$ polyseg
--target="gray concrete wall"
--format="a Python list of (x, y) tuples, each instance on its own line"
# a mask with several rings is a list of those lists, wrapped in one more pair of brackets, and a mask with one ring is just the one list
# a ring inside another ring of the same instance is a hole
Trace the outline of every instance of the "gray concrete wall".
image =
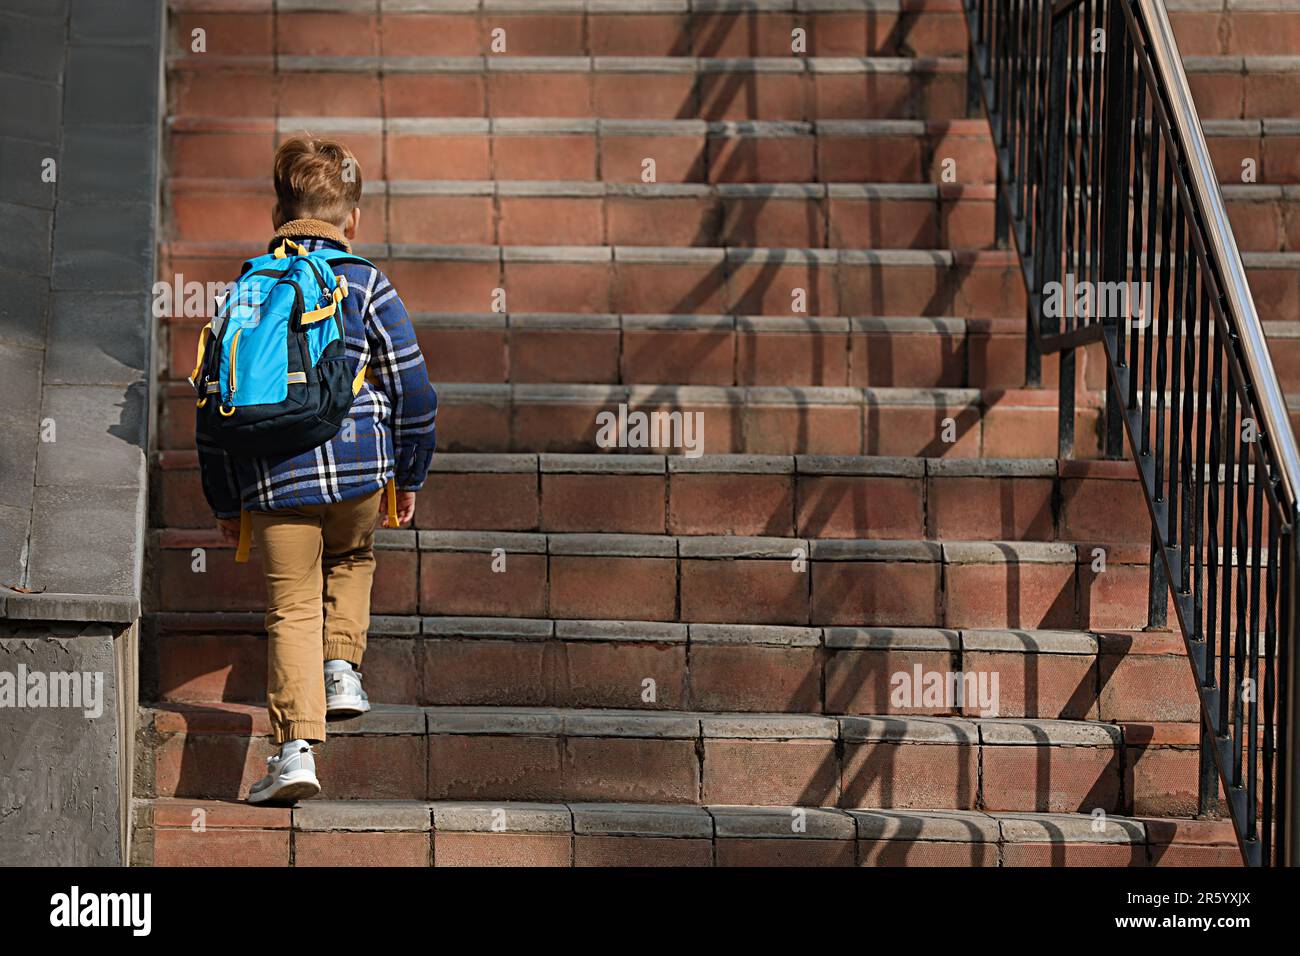
[(163, 0), (0, 0), (0, 235), (0, 377), (5, 399), (0, 405), (0, 690), (19, 673), (102, 673), (107, 712), (92, 720), (67, 708), (4, 706), (0, 699), (0, 864), (125, 863), (137, 692), (137, 638), (144, 563), (149, 435), (153, 400), (151, 291), (156, 269)]
[[(126, 837), (120, 791), (124, 739), (121, 725), (119, 651), (129, 639), (128, 628), (65, 624), (10, 627), (0, 630), (0, 792), (0, 865), (116, 865), (123, 861)], [(82, 706), (51, 706), (55, 701), (49, 694), (38, 707), (31, 698), (36, 683), (50, 682), (53, 674), (77, 675), (99, 683), (103, 694), (80, 699), (64, 697)], [(15, 705), (5, 675), (28, 677)], [(86, 713), (92, 700), (98, 712)]]

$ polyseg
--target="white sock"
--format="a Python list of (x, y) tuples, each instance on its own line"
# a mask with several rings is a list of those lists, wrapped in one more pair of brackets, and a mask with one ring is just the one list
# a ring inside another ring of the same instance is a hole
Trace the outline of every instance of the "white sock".
[(353, 664), (347, 660), (339, 659), (331, 659), (325, 661), (324, 668), (326, 672), (341, 670), (351, 670), (355, 669)]

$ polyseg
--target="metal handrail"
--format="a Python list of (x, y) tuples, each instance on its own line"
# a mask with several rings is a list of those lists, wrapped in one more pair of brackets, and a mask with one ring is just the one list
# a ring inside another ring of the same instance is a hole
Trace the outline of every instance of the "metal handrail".
[[(1198, 693), (1201, 723), (1200, 813), (1209, 814), (1221, 788), (1246, 864), (1300, 863), (1300, 718), (1300, 654), (1296, 654), (1300, 598), (1300, 454), (1167, 13), (1161, 0), (964, 0), (971, 39), (969, 105), (987, 110), (997, 154), (997, 235), (1019, 249), (1027, 290), (1026, 377), (1029, 385), (1041, 385), (1041, 355), (1060, 355), (1058, 455), (1074, 454), (1075, 349), (1101, 342), (1107, 367), (1105, 451), (1120, 458), (1126, 434), (1152, 521), (1149, 627), (1164, 627), (1170, 593)], [(1048, 288), (1080, 277), (1103, 286), (1136, 282), (1148, 307), (1119, 318), (1091, 305), (1080, 315), (1048, 309)]]
[(1205, 232), (1213, 248), (1212, 260), (1219, 266), (1219, 289), (1227, 300), (1227, 313), (1233, 321), (1268, 434), (1272, 436), (1288, 501), (1293, 506), (1300, 502), (1300, 450), (1291, 427), (1285, 400), (1272, 360), (1230, 221), (1199, 116), (1192, 99), (1190, 87), (1165, 4), (1159, 0), (1136, 0), (1149, 31), (1153, 64), (1173, 100), (1177, 132), (1181, 139), (1196, 203), (1205, 216)]

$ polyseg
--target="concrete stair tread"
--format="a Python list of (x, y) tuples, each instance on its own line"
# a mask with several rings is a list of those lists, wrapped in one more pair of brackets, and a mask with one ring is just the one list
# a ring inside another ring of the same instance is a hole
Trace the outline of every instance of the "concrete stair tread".
[[(864, 626), (803, 626), (726, 623), (678, 623), (620, 620), (394, 615), (372, 615), (369, 633), (373, 637), (445, 639), (459, 637), (523, 641), (568, 640), (714, 645), (725, 644), (777, 647), (825, 647), (888, 650), (944, 649), (990, 651), (1021, 654), (1090, 654), (1123, 649), (1124, 653), (1180, 655), (1184, 652), (1181, 636), (1177, 632), (1128, 629), (954, 628)], [(210, 635), (264, 631), (264, 615), (257, 612), (157, 612), (150, 615), (164, 633), (198, 633)]]
[[(839, 12), (847, 9), (871, 12), (894, 12), (919, 6), (911, 0), (746, 0), (280, 0), (279, 9), (286, 12), (382, 11), (387, 14), (440, 11), (513, 13), (528, 12), (563, 14), (586, 11), (592, 14), (676, 13), (686, 12), (742, 14), (796, 12)], [(1298, 0), (1167, 0), (1168, 10), (1176, 13), (1226, 10), (1239, 13), (1300, 11)], [(250, 6), (247, 0), (169, 0), (168, 7), (174, 11), (201, 10), (244, 10)], [(959, 0), (925, 0), (925, 11), (960, 11)]]
[[(693, 711), (830, 715), (975, 716), (988, 712), (989, 699), (1003, 717), (1091, 719), (1113, 724), (1155, 718), (1171, 724), (1195, 720), (1196, 705), (1182, 637), (1171, 632), (978, 628), (695, 624), (646, 621), (530, 618), (385, 616), (372, 616), (365, 673), (372, 701), (435, 706), (547, 706), (574, 709), (623, 708), (644, 712)], [(151, 619), (158, 635), (159, 696), (168, 701), (254, 703), (264, 696), (266, 645), (263, 616), (252, 612), (160, 613)], [(911, 698), (896, 699), (900, 678), (914, 689)], [(645, 678), (655, 680), (655, 699), (645, 700)], [(928, 687), (935, 678), (942, 682), (942, 694)], [(998, 686), (979, 684), (998, 674)], [(960, 696), (948, 683), (960, 680)]]
[[(795, 265), (859, 264), (949, 266), (955, 263), (971, 265), (1005, 265), (1015, 263), (1015, 253), (1008, 250), (972, 250), (893, 248), (859, 249), (830, 249), (813, 247), (703, 246), (529, 246), (492, 244), (464, 245), (370, 243), (358, 245), (355, 250), (368, 258), (391, 260), (439, 260), (481, 262), (537, 262), (562, 263), (635, 262), (682, 263), (717, 262), (782, 262)], [(175, 257), (246, 257), (257, 252), (248, 242), (210, 242), (181, 240), (169, 243), (164, 251)], [(1260, 254), (1256, 257), (1271, 256), (1282, 262), (1292, 255), (1285, 253)]]
[[(995, 186), (984, 183), (900, 183), (887, 181), (851, 183), (674, 183), (670, 182), (628, 183), (614, 181), (511, 179), (480, 180), (452, 179), (367, 179), (364, 184), (363, 196), (471, 196), (592, 198), (605, 196), (633, 198), (714, 197), (734, 199), (754, 198), (814, 200), (828, 198), (936, 199), (940, 197), (994, 199)], [(261, 178), (175, 177), (168, 180), (174, 193), (214, 190), (274, 195), (273, 186)], [(1300, 186), (1257, 184), (1225, 188), (1225, 194), (1247, 198), (1275, 198), (1293, 193), (1300, 195)]]
[[(381, 529), (376, 532), (375, 548), (386, 550), (418, 550), (422, 552), (490, 552), (497, 546), (513, 554), (704, 559), (788, 560), (797, 548), (811, 561), (846, 562), (906, 562), (1001, 565), (1091, 563), (1093, 546), (1107, 546), (1109, 564), (1148, 564), (1148, 555), (1141, 544), (1101, 542), (1022, 541), (780, 537), (776, 536), (639, 534), (592, 532), (526, 532)], [(160, 548), (219, 547), (219, 532), (214, 529), (165, 529), (155, 532)]]
[[(568, 708), (508, 706), (433, 706), (374, 704), (369, 714), (330, 723), (331, 736), (350, 736), (452, 734), (526, 736), (647, 738), (654, 739), (838, 740), (973, 746), (1119, 747), (1126, 725), (1094, 720), (882, 715), (833, 715), (737, 712), (653, 711), (605, 708)], [(264, 706), (228, 702), (162, 702), (146, 707), (154, 733), (259, 736), (270, 732)], [(1168, 728), (1177, 735), (1191, 724), (1175, 723)], [(1150, 725), (1139, 724), (1143, 734)]]
[[(528, 402), (541, 404), (570, 403), (606, 404), (624, 402), (650, 410), (675, 405), (710, 405), (729, 406), (739, 404), (869, 406), (891, 405), (923, 407), (937, 409), (973, 405), (1047, 409), (1056, 410), (1056, 393), (1041, 389), (986, 389), (963, 387), (754, 386), (660, 385), (649, 384), (619, 385), (575, 383), (507, 383), (457, 382), (440, 384), (439, 398), (447, 397), (447, 404)], [(1079, 407), (1094, 407), (1100, 400), (1100, 393), (1081, 392)], [(188, 383), (169, 383), (168, 394), (193, 395)], [(847, 457), (888, 457), (870, 453), (853, 453)]]
[[(784, 138), (815, 134), (831, 136), (917, 136), (937, 132), (989, 139), (987, 123), (979, 119), (893, 119), (887, 118), (791, 120), (761, 119), (731, 120), (708, 120), (685, 118), (600, 118), (557, 115), (541, 117), (374, 117), (342, 113), (317, 116), (242, 115), (234, 117), (199, 113), (168, 116), (168, 125), (176, 132), (295, 132), (307, 125), (324, 133), (340, 135), (389, 131), (456, 134), (491, 133), (502, 135), (550, 134), (653, 135), (689, 135), (769, 137)], [(1218, 128), (1237, 134), (1247, 129), (1262, 130), (1261, 122), (1223, 120)]]
[[(369, 243), (357, 246), (357, 252), (371, 259), (474, 262), (546, 262), (551, 264), (618, 262), (640, 263), (763, 262), (797, 265), (901, 265), (947, 267), (957, 264), (973, 266), (1002, 266), (1016, 263), (1014, 251), (994, 249), (970, 250), (905, 248), (835, 249), (812, 247), (715, 246), (518, 246), (491, 244), (463, 245)], [(211, 242), (180, 240), (165, 245), (163, 252), (175, 257), (247, 257), (255, 253), (249, 242)], [(1248, 252), (1241, 255), (1248, 269), (1300, 269), (1300, 251), (1292, 252)]]
[[(442, 388), (456, 384), (622, 384), (628, 387), (671, 380), (655, 390), (699, 385), (730, 388), (970, 388), (1019, 391), (1024, 382), (1023, 358), (1026, 329), (1023, 319), (959, 317), (711, 314), (702, 312), (670, 314), (635, 313), (415, 312), (411, 317), (433, 380)], [(193, 316), (163, 319), (170, 333), (168, 379), (177, 384), (190, 374), (202, 320)], [(1101, 354), (1091, 349), (1080, 356), (1082, 390), (1098, 390)], [(1048, 362), (1045, 382), (1050, 389), (1056, 368)]]
[[(731, 73), (862, 73), (965, 72), (964, 57), (927, 55), (799, 56), (603, 55), (514, 55), (507, 52), (468, 56), (443, 55), (265, 54), (205, 54), (202, 58), (185, 53), (168, 55), (170, 70), (271, 69), (311, 72), (317, 71), (407, 73), (613, 73), (642, 72), (692, 74)], [(1300, 72), (1300, 55), (1195, 54), (1182, 57), (1189, 77), (1199, 74), (1260, 74)]]
[[(1044, 458), (969, 459), (876, 455), (862, 456), (705, 454), (697, 458), (633, 452), (623, 454), (585, 453), (486, 452), (441, 452), (431, 461), (431, 473), (472, 473), (632, 474), (695, 473), (840, 475), (919, 477), (926, 474), (962, 477), (1008, 478), (1057, 476), (1081, 478), (1136, 479), (1134, 466), (1126, 460), (1101, 460)], [(165, 471), (197, 469), (197, 451), (166, 450), (155, 453), (154, 463)]]
[[(673, 451), (680, 454), (805, 454), (845, 456), (912, 455), (960, 458), (1037, 458), (1056, 450), (1058, 417), (1054, 390), (827, 386), (710, 386), (464, 383), (440, 383), (439, 435), (442, 451), (590, 453), (597, 451)], [(188, 448), (193, 442), (193, 390), (186, 382), (164, 385), (163, 449)], [(1097, 426), (1103, 403), (1103, 392), (1079, 390), (1076, 406), (1077, 452), (1081, 458), (1100, 458)], [(620, 405), (627, 413), (627, 430), (619, 431)]]
[[(494, 832), (492, 811), (503, 810), (509, 832), (572, 832), (576, 834), (678, 837), (793, 837), (816, 839), (856, 837), (865, 839), (1002, 840), (1009, 842), (1081, 842), (1116, 843), (1169, 842), (1169, 829), (1182, 828), (1182, 840), (1207, 845), (1235, 845), (1228, 821), (1200, 821), (1183, 818), (1108, 816), (1100, 828), (1091, 814), (930, 809), (913, 810), (792, 806), (643, 804), (639, 803), (422, 800), (312, 800), (269, 810), (231, 801), (176, 798), (137, 799), (135, 811), (159, 828), (190, 826), (192, 810), (201, 809), (207, 812), (207, 826), (219, 828), (256, 828), (325, 831), (445, 830), (455, 832)], [(806, 814), (810, 825), (806, 831), (791, 831), (788, 819), (797, 813)]]
[[(931, 810), (847, 809), (816, 806), (767, 806), (713, 803), (668, 805), (626, 802), (436, 801), (312, 800), (287, 808), (255, 808), (227, 801), (161, 798), (135, 801), (136, 864), (181, 865), (236, 863), (284, 866), (357, 865), (452, 866), (458, 865), (567, 866), (619, 865), (720, 866), (784, 865), (821, 866), (1018, 866), (1052, 864), (1127, 866), (1186, 864), (1240, 865), (1230, 822), (1173, 817)], [(194, 834), (194, 820), (203, 819), (204, 831)]]
[[(469, 56), (250, 54), (200, 57), (172, 54), (167, 59), (171, 71), (195, 71), (233, 69), (316, 72), (329, 71), (360, 73), (381, 71), (386, 75), (406, 73), (630, 73), (710, 74), (753, 73), (797, 74), (812, 73), (965, 73), (965, 59), (953, 56), (773, 56), (721, 57), (684, 55), (670, 56), (609, 56), (603, 55), (535, 56), (513, 55), (507, 53)], [(1211, 62), (1202, 69), (1210, 71), (1243, 71), (1243, 57), (1204, 57)], [(1290, 57), (1258, 58), (1285, 66)]]

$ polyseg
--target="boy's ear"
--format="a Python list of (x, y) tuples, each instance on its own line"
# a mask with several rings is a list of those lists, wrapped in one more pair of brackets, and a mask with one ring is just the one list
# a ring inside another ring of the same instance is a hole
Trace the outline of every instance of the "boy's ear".
[(273, 206), (272, 215), (273, 228), (277, 230), (281, 227), (288, 221), (283, 214), (279, 202)]
[(361, 211), (359, 207), (354, 207), (344, 224), (343, 230), (344, 236), (350, 240), (354, 239), (359, 226), (361, 215)]

